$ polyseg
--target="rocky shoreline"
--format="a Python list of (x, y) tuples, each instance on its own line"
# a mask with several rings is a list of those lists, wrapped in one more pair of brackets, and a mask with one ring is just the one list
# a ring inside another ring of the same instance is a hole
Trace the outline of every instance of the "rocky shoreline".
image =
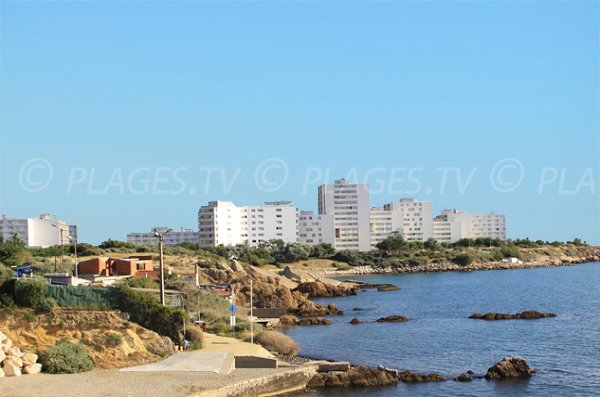
[(312, 275), (329, 277), (338, 276), (373, 275), (416, 273), (453, 272), (487, 271), (485, 270), (511, 270), (537, 268), (560, 267), (572, 266), (580, 264), (595, 262), (600, 262), (600, 256), (596, 255), (577, 258), (573, 257), (567, 257), (561, 258), (560, 262), (556, 261), (540, 261), (513, 263), (505, 262), (493, 262), (473, 263), (467, 266), (463, 266), (450, 262), (432, 263), (414, 266), (393, 266), (380, 268), (369, 266), (358, 266), (343, 270), (329, 269), (319, 269), (311, 272)]

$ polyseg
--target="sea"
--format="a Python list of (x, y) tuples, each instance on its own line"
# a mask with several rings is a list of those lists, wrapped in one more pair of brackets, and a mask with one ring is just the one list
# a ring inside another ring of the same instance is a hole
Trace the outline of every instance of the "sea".
[[(372, 397), (387, 396), (421, 397), (428, 396), (554, 396), (585, 397), (600, 396), (600, 262), (572, 266), (511, 270), (356, 276), (338, 279), (353, 279), (371, 283), (388, 283), (398, 285), (401, 290), (385, 292), (366, 290), (355, 296), (315, 300), (323, 304), (334, 303), (344, 311), (344, 315), (332, 317), (333, 325), (290, 328), (285, 332), (300, 344), (302, 356), (344, 361), (372, 366), (382, 365), (399, 370), (410, 370), (422, 373), (439, 372), (451, 379), (469, 369), (480, 375), (503, 357), (515, 355), (525, 358), (538, 372), (529, 379), (494, 381), (479, 379), (466, 383), (451, 381), (436, 383), (406, 384), (378, 388), (330, 389), (302, 392), (297, 396), (368, 396)], [(531, 310), (556, 313), (558, 317), (535, 320), (484, 321), (467, 318), (474, 312), (492, 312), (514, 313)], [(400, 323), (375, 323), (375, 319), (392, 314), (408, 316), (411, 321)], [(366, 322), (358, 325), (349, 324), (354, 316)], [(353, 311), (358, 307), (366, 310)]]

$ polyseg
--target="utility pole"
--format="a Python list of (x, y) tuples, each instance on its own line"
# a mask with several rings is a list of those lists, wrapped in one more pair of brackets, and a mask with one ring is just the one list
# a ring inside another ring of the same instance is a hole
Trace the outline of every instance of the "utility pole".
[(254, 322), (253, 315), (253, 281), (251, 278), (250, 283), (250, 322), (251, 340), (252, 345), (254, 342), (253, 323)]
[(63, 238), (63, 232), (64, 230), (59, 226), (60, 233), (60, 237), (61, 257), (60, 263), (61, 267), (61, 272), (64, 271), (64, 254), (63, 243), (64, 245)]
[(158, 228), (154, 230), (154, 234), (159, 240), (159, 256), (160, 278), (160, 304), (164, 306), (165, 305), (164, 278), (164, 264), (163, 245), (164, 235), (173, 230), (169, 228), (165, 230), (159, 230)]
[(77, 246), (77, 237), (75, 237), (74, 240), (74, 251), (75, 269), (75, 277), (78, 278), (78, 269)]

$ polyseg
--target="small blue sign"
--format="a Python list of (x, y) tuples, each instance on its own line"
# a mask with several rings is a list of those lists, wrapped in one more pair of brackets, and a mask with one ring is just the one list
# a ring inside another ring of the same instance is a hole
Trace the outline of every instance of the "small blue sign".
[(228, 310), (231, 312), (235, 312), (237, 311), (237, 307), (233, 305), (229, 306)]

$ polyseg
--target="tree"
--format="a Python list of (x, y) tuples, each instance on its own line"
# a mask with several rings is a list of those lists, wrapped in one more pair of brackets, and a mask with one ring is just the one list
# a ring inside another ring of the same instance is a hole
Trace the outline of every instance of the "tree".
[(389, 256), (394, 252), (402, 250), (406, 245), (406, 243), (401, 235), (392, 235), (379, 242), (376, 247), (380, 252), (385, 254)]
[(437, 240), (433, 238), (430, 238), (426, 241), (425, 241), (423, 245), (425, 249), (432, 250), (432, 251), (438, 249), (440, 245), (439, 244)]

